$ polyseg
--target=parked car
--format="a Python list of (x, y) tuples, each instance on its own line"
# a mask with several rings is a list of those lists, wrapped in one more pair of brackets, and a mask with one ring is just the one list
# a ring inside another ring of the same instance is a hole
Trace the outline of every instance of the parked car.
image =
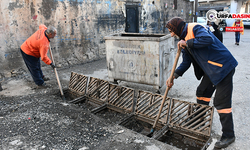
[(250, 27), (250, 19), (242, 19), (242, 20), (244, 27)]
[(205, 26), (207, 26), (207, 22), (206, 17), (197, 17), (197, 23), (199, 23)]

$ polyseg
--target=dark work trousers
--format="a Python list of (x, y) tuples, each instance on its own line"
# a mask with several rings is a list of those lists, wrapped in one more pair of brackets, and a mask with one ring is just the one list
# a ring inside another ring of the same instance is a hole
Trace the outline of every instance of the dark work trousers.
[(240, 32), (235, 32), (235, 39), (236, 43), (239, 43), (240, 39)]
[(27, 67), (30, 72), (33, 79), (35, 83), (35, 84), (40, 85), (44, 83), (42, 70), (41, 69), (40, 58), (37, 58), (33, 56), (25, 54), (21, 49), (20, 49), (23, 59)]
[(234, 129), (232, 113), (231, 109), (232, 107), (232, 101), (233, 81), (233, 77), (235, 70), (234, 68), (220, 83), (215, 86), (212, 83), (207, 75), (204, 75), (200, 84), (197, 89), (196, 93), (197, 99), (197, 103), (202, 104), (209, 105), (210, 100), (214, 91), (215, 91), (216, 88), (216, 91), (214, 99), (214, 105), (218, 112), (220, 117), (220, 121), (222, 126), (222, 130), (223, 134), (222, 133), (222, 138), (234, 137)]

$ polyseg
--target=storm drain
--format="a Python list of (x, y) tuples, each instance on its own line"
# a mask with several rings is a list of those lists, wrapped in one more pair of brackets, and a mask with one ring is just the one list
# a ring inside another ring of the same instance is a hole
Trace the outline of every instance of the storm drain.
[(86, 90), (88, 81), (88, 77), (77, 73), (71, 72), (71, 76), (70, 78), (69, 85), (68, 89), (64, 90), (64, 93), (67, 100), (71, 103), (75, 103), (84, 102), (86, 99)]
[[(138, 97), (136, 101), (136, 105), (135, 112), (137, 116), (137, 118), (148, 123), (153, 125), (154, 122), (158, 115), (161, 104), (163, 98), (162, 95), (157, 94), (153, 94), (149, 92), (141, 91), (139, 91)], [(156, 127), (162, 128), (161, 127), (167, 122), (167, 118), (169, 111), (170, 98), (166, 98), (158, 123)]]
[[(95, 107), (91, 111), (91, 112), (113, 123), (121, 125), (136, 132), (146, 135), (150, 133), (155, 120), (157, 118), (163, 97), (162, 95), (140, 90), (136, 93), (134, 89), (113, 84), (112, 84), (107, 81), (92, 77), (89, 77), (72, 72), (69, 85), (69, 89), (67, 91), (67, 95), (69, 97), (71, 103), (78, 103), (82, 102), (90, 104)], [(208, 147), (211, 140), (210, 136), (213, 118), (213, 107), (174, 99), (168, 97), (166, 99), (152, 138), (177, 147), (183, 149), (205, 149)]]
[(72, 72), (71, 75), (69, 85), (69, 90), (71, 90), (75, 92), (81, 94), (79, 95), (84, 95), (86, 94), (86, 90), (88, 79), (88, 77)]
[[(199, 140), (195, 140), (191, 138), (177, 132), (174, 132), (170, 130), (167, 132), (162, 136), (158, 139), (156, 140), (158, 140), (165, 143), (176, 147), (181, 149), (188, 150), (203, 150), (207, 148), (207, 145), (208, 143), (203, 142)], [(209, 139), (207, 142), (211, 142)]]
[[(118, 124), (123, 120), (129, 116), (133, 111), (134, 101), (134, 90), (130, 88), (120, 86), (112, 84), (108, 84), (108, 90), (99, 90), (101, 95), (105, 95), (106, 93), (107, 97), (106, 102), (98, 107), (94, 108), (91, 112), (101, 117), (110, 122)], [(91, 99), (90, 101), (96, 104), (100, 104), (100, 100), (96, 99)]]
[(145, 121), (140, 120), (142, 119), (137, 118), (137, 116), (132, 114), (132, 115), (129, 116), (120, 122), (119, 125), (123, 126), (131, 130), (147, 136), (149, 135), (147, 134), (149, 134), (152, 127), (152, 124), (149, 123)]
[(153, 136), (153, 138), (168, 144), (173, 145), (179, 148), (198, 149), (206, 149), (211, 141), (210, 134), (211, 136), (211, 131), (213, 115), (213, 107), (205, 105), (196, 104), (174, 99), (171, 99), (170, 110), (167, 124)]
[(103, 109), (99, 109), (99, 111), (97, 111), (94, 109), (96, 111), (92, 111), (92, 113), (93, 113), (97, 116), (102, 118), (106, 120), (104, 121), (106, 121), (111, 124), (119, 124), (123, 119), (128, 117), (130, 115), (126, 113), (121, 113), (113, 110), (106, 107)]
[(133, 89), (112, 84), (109, 84), (108, 98), (107, 105), (108, 103), (107, 107), (116, 111), (123, 113), (131, 113), (133, 112), (134, 100), (134, 89)]
[(96, 103), (100, 105), (104, 104), (106, 102), (108, 95), (109, 82), (107, 81), (92, 77), (90, 77), (90, 79), (87, 90), (87, 96), (89, 101)]

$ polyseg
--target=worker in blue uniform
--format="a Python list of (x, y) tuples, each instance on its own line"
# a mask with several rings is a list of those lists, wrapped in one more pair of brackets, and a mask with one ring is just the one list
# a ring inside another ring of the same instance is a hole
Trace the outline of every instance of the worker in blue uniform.
[(182, 54), (183, 60), (179, 67), (175, 70), (174, 77), (175, 78), (171, 81), (170, 77), (166, 82), (166, 85), (171, 88), (173, 85), (173, 80), (183, 75), (185, 71), (189, 68), (192, 63), (195, 75), (197, 79), (201, 81), (196, 91), (197, 103), (202, 104), (208, 105), (215, 90), (214, 105), (217, 110), (219, 114), (220, 120), (222, 127), (222, 135), (219, 141), (215, 143), (215, 148), (224, 148), (226, 147), (235, 141), (235, 137), (233, 120), (232, 109), (233, 76), (235, 71), (235, 67), (239, 64), (227, 48), (223, 45), (219, 39), (214, 36), (214, 34), (205, 27), (197, 23), (186, 23), (182, 18), (175, 17), (168, 21), (166, 25), (172, 37), (175, 36), (181, 40), (177, 43), (178, 48), (182, 47)]

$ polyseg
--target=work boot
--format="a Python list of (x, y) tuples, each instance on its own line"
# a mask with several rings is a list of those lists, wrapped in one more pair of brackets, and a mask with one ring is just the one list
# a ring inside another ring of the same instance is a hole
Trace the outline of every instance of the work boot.
[(46, 88), (46, 83), (45, 82), (42, 84), (37, 86), (40, 88)]
[(215, 148), (222, 149), (220, 148), (225, 148), (229, 145), (235, 141), (235, 137), (230, 137), (232, 138), (221, 138), (220, 141), (216, 142), (215, 144)]
[(42, 78), (45, 82), (46, 81), (51, 80), (47, 77), (45, 77), (44, 74)]

